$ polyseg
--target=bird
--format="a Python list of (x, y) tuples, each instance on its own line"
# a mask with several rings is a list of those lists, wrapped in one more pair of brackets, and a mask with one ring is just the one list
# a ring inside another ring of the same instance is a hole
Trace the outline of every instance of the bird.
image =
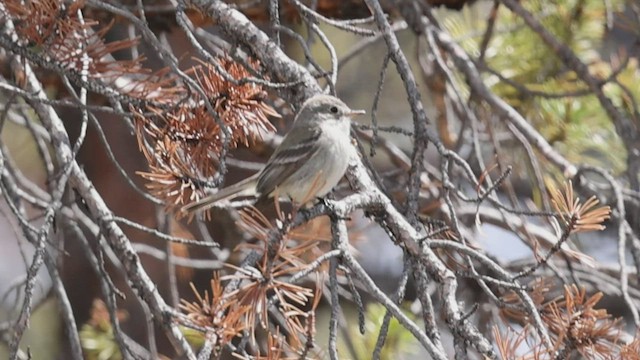
[(351, 120), (354, 116), (365, 114), (365, 110), (353, 110), (337, 97), (325, 94), (318, 94), (304, 102), (296, 116), (291, 129), (285, 136), (265, 165), (259, 172), (246, 179), (222, 189), (199, 200), (184, 206), (181, 210), (186, 213), (201, 211), (211, 208), (217, 202), (239, 196), (276, 197), (287, 197), (295, 204), (300, 206), (316, 198), (321, 198), (334, 188), (346, 172), (353, 148), (350, 135)]

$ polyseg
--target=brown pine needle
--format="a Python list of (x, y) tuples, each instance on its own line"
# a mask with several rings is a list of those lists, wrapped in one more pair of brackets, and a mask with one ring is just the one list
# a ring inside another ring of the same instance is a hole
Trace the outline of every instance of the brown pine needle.
[(551, 190), (552, 204), (561, 217), (566, 227), (573, 233), (604, 230), (605, 226), (601, 224), (610, 218), (610, 206), (605, 206), (597, 207), (599, 201), (593, 196), (583, 203), (581, 203), (579, 198), (575, 197), (572, 182), (568, 181), (564, 186), (564, 191), (552, 188)]
[[(149, 105), (145, 108), (130, 108), (134, 115), (139, 146), (149, 163), (149, 171), (138, 173), (149, 181), (147, 187), (154, 196), (163, 200), (168, 208), (173, 209), (179, 208), (187, 202), (197, 200), (206, 194), (206, 185), (217, 175), (222, 151), (242, 146), (250, 146), (267, 134), (275, 131), (274, 127), (269, 121), (268, 117), (279, 117), (278, 113), (266, 103), (268, 96), (261, 86), (251, 82), (242, 82), (252, 74), (243, 65), (225, 57), (221, 57), (215, 65), (202, 62), (188, 71), (201, 88), (204, 94), (192, 91), (188, 101), (185, 97), (175, 95), (164, 102), (172, 106), (159, 108)], [(214, 114), (205, 104), (206, 99), (213, 106)], [(255, 71), (260, 65), (256, 62), (249, 62)], [(229, 135), (227, 144), (223, 140), (223, 134)], [(227, 80), (226, 76), (230, 76), (234, 81)], [(227, 74), (218, 73), (219, 69)]]

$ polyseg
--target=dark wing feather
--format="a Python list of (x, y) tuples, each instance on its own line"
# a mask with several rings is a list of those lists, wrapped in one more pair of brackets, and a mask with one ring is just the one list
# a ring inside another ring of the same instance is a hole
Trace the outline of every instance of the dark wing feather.
[(271, 157), (264, 168), (259, 175), (256, 190), (262, 196), (268, 196), (280, 184), (310, 159), (317, 150), (317, 141), (321, 134), (321, 130), (316, 127), (299, 128), (294, 127), (285, 137), (280, 145)]

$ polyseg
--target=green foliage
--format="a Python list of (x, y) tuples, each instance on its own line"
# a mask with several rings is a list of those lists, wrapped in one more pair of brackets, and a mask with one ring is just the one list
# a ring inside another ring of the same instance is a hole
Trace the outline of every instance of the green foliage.
[(117, 342), (115, 340), (112, 328), (110, 324), (106, 323), (104, 327), (100, 326), (96, 327), (89, 324), (84, 324), (79, 333), (82, 348), (85, 352), (87, 360), (121, 360), (122, 358)]
[(194, 349), (198, 349), (202, 347), (205, 342), (205, 338), (204, 334), (200, 331), (189, 328), (188, 327), (180, 326), (180, 330), (183, 334), (188, 342)]
[[(79, 333), (80, 342), (85, 354), (86, 359), (91, 360), (122, 360), (122, 355), (115, 337), (107, 308), (103, 301), (98, 299), (94, 299), (91, 312), (91, 318), (82, 327)], [(117, 310), (116, 315), (119, 321), (124, 321), (127, 317), (126, 312), (122, 310)]]
[[(370, 358), (375, 348), (379, 332), (383, 322), (386, 311), (385, 307), (377, 303), (371, 303), (366, 306), (365, 315), (365, 335), (360, 334), (357, 322), (351, 321), (348, 329), (350, 342), (353, 350), (359, 359), (366, 359)], [(393, 316), (390, 322), (386, 339), (382, 350), (380, 359), (408, 359), (415, 358), (416, 345), (416, 341), (408, 330), (401, 325)], [(341, 342), (339, 351), (342, 354), (350, 354), (349, 350), (344, 342)], [(406, 315), (413, 319), (416, 318), (411, 313), (405, 312)]]
[[(486, 50), (484, 60), (486, 66), (517, 86), (513, 85), (486, 71), (486, 82), (496, 94), (507, 101), (529, 120), (545, 137), (571, 161), (604, 166), (616, 172), (623, 171), (625, 164), (625, 149), (611, 121), (595, 96), (585, 94), (587, 87), (544, 42), (539, 35), (528, 27), (519, 15), (513, 13), (504, 6), (500, 6), (496, 19), (494, 32)], [(607, 17), (613, 12), (623, 11), (625, 1), (615, 0), (607, 2), (596, 0), (535, 0), (522, 3), (540, 21), (542, 25), (576, 54), (589, 68), (590, 73), (596, 78), (604, 80), (617, 70), (620, 54), (607, 54)], [(449, 14), (442, 23), (473, 57), (478, 58), (487, 22), (490, 5), (485, 4), (458, 14)], [(638, 99), (640, 75), (637, 62), (630, 60), (616, 78), (626, 89), (614, 84), (605, 85), (604, 91), (618, 107), (632, 116), (632, 99)], [(538, 96), (543, 92), (556, 96)]]

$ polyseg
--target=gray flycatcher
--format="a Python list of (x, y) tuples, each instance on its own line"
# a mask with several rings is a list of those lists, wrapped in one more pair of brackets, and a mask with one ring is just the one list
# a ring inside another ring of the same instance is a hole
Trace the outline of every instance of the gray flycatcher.
[(262, 170), (249, 178), (222, 189), (182, 208), (186, 212), (205, 210), (212, 207), (216, 202), (238, 196), (281, 197), (289, 197), (296, 205), (301, 205), (309, 201), (327, 194), (342, 178), (347, 168), (353, 148), (350, 136), (350, 120), (352, 116), (364, 114), (365, 110), (352, 110), (338, 98), (328, 95), (316, 95), (306, 101), (296, 116), (293, 126), (276, 149)]

